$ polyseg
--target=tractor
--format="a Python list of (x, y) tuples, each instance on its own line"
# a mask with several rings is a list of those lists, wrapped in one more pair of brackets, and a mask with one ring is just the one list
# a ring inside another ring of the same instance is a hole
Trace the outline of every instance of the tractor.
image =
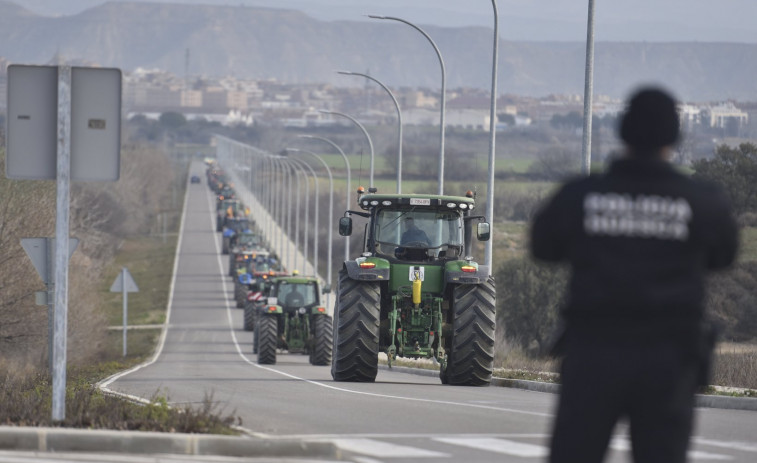
[(216, 206), (216, 231), (220, 233), (223, 229), (225, 218), (231, 218), (242, 215), (243, 207), (241, 201), (234, 199), (225, 198), (223, 195), (219, 195)]
[(397, 357), (431, 359), (439, 364), (441, 383), (452, 385), (486, 386), (491, 382), (494, 348), (496, 291), (488, 267), (477, 263), (472, 256), (474, 221), (477, 240), (489, 240), (490, 226), (483, 216), (473, 215), (476, 200), (470, 191), (464, 197), (420, 194), (380, 194), (372, 187), (366, 195), (361, 188), (358, 192), (359, 211), (347, 210), (339, 222), (339, 235), (348, 236), (352, 233), (352, 215), (367, 218), (362, 253), (357, 259), (345, 261), (339, 273), (336, 307), (334, 317), (334, 346), (331, 374), (335, 381), (374, 382), (377, 374), (379, 352), (386, 352), (390, 368)]
[(230, 237), (229, 244), (229, 276), (233, 277), (236, 275), (237, 259), (238, 255), (242, 253), (247, 253), (251, 252), (255, 253), (265, 250), (261, 242), (261, 237), (255, 233), (247, 230)]
[(243, 216), (229, 217), (228, 216), (224, 218), (222, 228), (222, 254), (229, 254), (230, 250), (235, 246), (240, 234), (247, 232), (251, 232), (250, 227), (250, 222), (248, 218)]
[(259, 364), (276, 364), (277, 349), (284, 349), (291, 353), (309, 353), (309, 362), (313, 365), (330, 365), (332, 349), (332, 318), (322, 303), (320, 286), (317, 278), (294, 275), (274, 277), (268, 285), (267, 298), (262, 306), (258, 307), (254, 330), (254, 348)]
[(261, 280), (265, 280), (276, 276), (285, 274), (275, 260), (271, 259), (267, 251), (246, 251), (238, 255), (235, 261), (234, 288), (235, 301), (238, 308), (244, 307), (245, 301), (249, 299), (249, 294), (252, 285)]

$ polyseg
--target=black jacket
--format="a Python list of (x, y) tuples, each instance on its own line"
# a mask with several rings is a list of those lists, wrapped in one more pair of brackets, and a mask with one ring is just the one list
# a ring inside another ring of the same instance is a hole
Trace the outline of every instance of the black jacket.
[(696, 181), (678, 172), (664, 161), (625, 158), (614, 162), (607, 173), (569, 181), (537, 214), (531, 230), (531, 252), (536, 259), (569, 263), (572, 271), (567, 301), (562, 314), (569, 325), (596, 335), (601, 331), (608, 339), (628, 333), (635, 336), (642, 332), (653, 336), (674, 330), (689, 331), (700, 322), (703, 310), (703, 278), (708, 270), (723, 268), (734, 262), (737, 246), (737, 229), (727, 200), (721, 189), (711, 184)]

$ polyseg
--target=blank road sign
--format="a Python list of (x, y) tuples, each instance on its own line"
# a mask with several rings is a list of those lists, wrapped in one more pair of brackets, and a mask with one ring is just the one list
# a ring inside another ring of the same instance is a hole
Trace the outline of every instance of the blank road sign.
[(71, 180), (92, 181), (118, 181), (120, 170), (120, 141), (121, 89), (122, 78), (120, 69), (72, 67), (71, 112)]
[[(6, 165), (6, 176), (13, 179), (56, 179), (58, 139), (58, 66), (43, 66), (9, 65), (8, 70), (8, 118)], [(120, 137), (122, 77), (120, 69), (71, 67), (70, 103), (70, 179), (76, 181), (117, 181), (120, 174)]]
[(7, 137), (6, 174), (8, 178), (19, 179), (55, 179), (57, 168), (57, 90), (58, 74), (56, 66), (33, 66), (9, 65), (7, 73)]

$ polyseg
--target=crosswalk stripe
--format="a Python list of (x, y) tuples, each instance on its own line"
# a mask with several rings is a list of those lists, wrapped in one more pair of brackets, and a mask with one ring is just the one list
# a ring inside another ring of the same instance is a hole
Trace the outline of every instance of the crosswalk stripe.
[(480, 450), (522, 457), (544, 457), (548, 455), (548, 449), (543, 446), (518, 442), (509, 440), (493, 438), (434, 438), (433, 440), (449, 444), (468, 447)]
[[(696, 460), (716, 460), (723, 461), (734, 460), (731, 456), (694, 450), (689, 450), (687, 453), (689, 459)], [(614, 450), (621, 451), (631, 451), (631, 443), (627, 437), (616, 437), (611, 440), (609, 447)]]
[(449, 454), (413, 447), (400, 445), (378, 441), (370, 439), (334, 439), (330, 441), (343, 450), (376, 457), (391, 458), (430, 458), (449, 457)]

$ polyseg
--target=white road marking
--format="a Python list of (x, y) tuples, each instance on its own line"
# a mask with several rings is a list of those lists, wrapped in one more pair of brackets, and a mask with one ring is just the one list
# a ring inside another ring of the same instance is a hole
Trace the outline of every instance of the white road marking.
[(697, 437), (693, 439), (695, 443), (740, 451), (747, 452), (757, 452), (757, 444), (753, 443), (742, 442), (734, 441), (720, 441), (709, 439)]
[(352, 460), (356, 463), (383, 463), (379, 460), (373, 459), (374, 458), (364, 457), (353, 457)]
[(467, 447), (479, 450), (509, 455), (527, 458), (539, 458), (546, 457), (549, 453), (548, 448), (544, 446), (524, 443), (509, 440), (493, 438), (479, 438), (454, 437), (450, 438), (435, 438), (432, 440), (436, 441), (459, 446)]
[(413, 447), (378, 441), (370, 439), (335, 439), (330, 441), (343, 450), (368, 455), (375, 457), (390, 458), (437, 458), (450, 457), (450, 455), (445, 453)]
[[(693, 450), (689, 450), (687, 453), (689, 459), (694, 460), (712, 460), (727, 461), (734, 460), (732, 456), (725, 455)], [(631, 451), (631, 444), (629, 438), (619, 436), (613, 438), (610, 443), (609, 447), (617, 451)]]

